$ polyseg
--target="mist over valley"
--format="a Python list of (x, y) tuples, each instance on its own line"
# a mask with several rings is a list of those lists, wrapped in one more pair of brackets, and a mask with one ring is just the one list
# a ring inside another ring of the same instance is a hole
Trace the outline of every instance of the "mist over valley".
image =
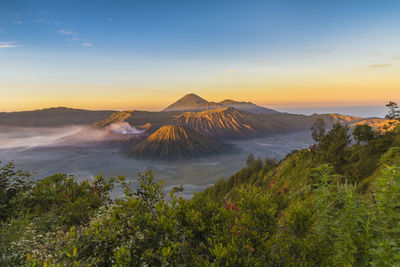
[[(139, 172), (154, 170), (157, 179), (163, 179), (168, 186), (184, 184), (186, 194), (191, 195), (193, 191), (199, 191), (221, 179), (226, 179), (241, 169), (248, 155), (253, 153), (255, 157), (281, 159), (288, 153), (295, 149), (301, 149), (313, 144), (310, 131), (310, 127), (317, 118), (323, 118), (329, 126), (339, 122), (351, 126), (366, 123), (377, 129), (388, 121), (384, 119), (327, 114), (306, 116), (298, 114), (281, 113), (247, 102), (240, 102), (229, 100), (219, 103), (209, 102), (193, 94), (188, 94), (161, 112), (128, 111), (116, 112), (96, 112), (61, 108), (33, 111), (27, 117), (22, 113), (0, 114), (0, 156), (1, 161), (14, 161), (24, 169), (35, 172), (35, 177), (42, 178), (59, 172), (73, 175), (80, 179), (92, 178), (101, 173), (106, 177), (114, 177), (121, 174), (134, 182)], [(22, 126), (17, 126), (15, 121), (6, 120), (10, 118), (17, 118)], [(88, 123), (77, 125), (70, 125), (78, 121)]]

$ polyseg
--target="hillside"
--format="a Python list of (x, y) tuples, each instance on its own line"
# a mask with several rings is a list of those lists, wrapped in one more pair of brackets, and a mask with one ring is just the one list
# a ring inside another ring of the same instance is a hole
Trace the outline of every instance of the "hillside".
[(323, 118), (326, 123), (330, 126), (338, 122), (342, 124), (347, 125), (351, 128), (353, 128), (358, 125), (366, 124), (376, 130), (393, 130), (397, 120), (391, 120), (384, 118), (370, 117), (372, 118), (365, 118), (354, 116), (343, 115), (339, 114), (331, 113), (329, 114), (317, 114), (310, 116), (313, 118)]
[(218, 103), (219, 104), (223, 106), (221, 107), (231, 107), (235, 108), (239, 110), (250, 112), (257, 114), (275, 114), (280, 112), (275, 111), (275, 110), (259, 106), (253, 103), (249, 102), (242, 102), (231, 100), (224, 100)]
[(250, 102), (240, 102), (232, 100), (226, 100), (219, 102), (210, 102), (200, 97), (195, 94), (187, 94), (163, 110), (163, 112), (172, 111), (201, 111), (213, 109), (219, 109), (228, 107), (232, 107), (241, 110), (258, 114), (270, 114), (277, 113), (277, 111), (259, 106)]
[(231, 147), (220, 142), (205, 136), (190, 128), (181, 126), (169, 125), (165, 125), (152, 134), (145, 140), (138, 144), (133, 146), (133, 148), (128, 151), (128, 154), (134, 157), (139, 158), (170, 160), (183, 159), (204, 156), (232, 151)]
[[(273, 159), (256, 159), (250, 156), (247, 161), (247, 166), (231, 177), (227, 180), (221, 180), (205, 191), (217, 201), (222, 201), (242, 185), (250, 185), (251, 184), (266, 187), (272, 183), (277, 190), (282, 190), (286, 188), (292, 192), (292, 196), (295, 197), (309, 192), (310, 188), (314, 182), (312, 174), (318, 166), (327, 163), (334, 167), (335, 174), (340, 176), (336, 182), (348, 182), (357, 185), (357, 189), (363, 194), (370, 193), (371, 185), (386, 167), (400, 164), (400, 126), (394, 129), (383, 133), (377, 130), (374, 139), (367, 143), (350, 145), (349, 143), (338, 150), (335, 141), (327, 140), (328, 146), (323, 146), (314, 151), (309, 149), (295, 150), (288, 154), (285, 158), (278, 162)], [(326, 157), (330, 152), (335, 149), (333, 157)], [(338, 161), (336, 156), (340, 156), (342, 160)]]
[(26, 127), (57, 127), (71, 125), (88, 125), (108, 117), (114, 112), (105, 110), (101, 111), (94, 111), (61, 107), (56, 108), (51, 108), (31, 111), (11, 112), (0, 112), (0, 125)]
[(124, 111), (112, 113), (109, 117), (105, 118), (102, 120), (94, 123), (91, 127), (98, 128), (104, 128), (114, 123), (126, 122), (133, 126), (137, 128), (149, 130), (154, 131), (174, 118), (180, 113), (178, 112), (157, 112), (143, 111), (131, 110), (129, 111)]
[(179, 115), (174, 119), (169, 122), (171, 124), (190, 127), (205, 135), (217, 138), (250, 138), (264, 135), (270, 133), (277, 133), (283, 131), (284, 129), (278, 122), (266, 119), (266, 117), (252, 113), (238, 110), (233, 107), (219, 109), (202, 111), (203, 112), (186, 112)]
[(213, 102), (209, 102), (206, 100), (200, 97), (195, 94), (187, 94), (166, 108), (161, 111), (165, 111), (163, 112), (172, 111), (199, 111), (218, 108), (221, 107), (219, 104)]

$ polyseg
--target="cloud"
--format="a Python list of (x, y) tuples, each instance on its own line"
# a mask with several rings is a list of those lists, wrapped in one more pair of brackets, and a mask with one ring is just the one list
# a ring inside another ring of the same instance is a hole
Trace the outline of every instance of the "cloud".
[(366, 66), (367, 69), (372, 69), (381, 68), (390, 67), (394, 65), (395, 64), (389, 63), (386, 63), (382, 64), (375, 64)]
[[(56, 32), (58, 33), (69, 36), (65, 41), (70, 42), (77, 42), (81, 43), (81, 46), (84, 47), (89, 47), (93, 46), (93, 44), (89, 42), (90, 41), (84, 38), (81, 38), (79, 34), (73, 31), (64, 29), (61, 29)], [(72, 47), (73, 47), (71, 43), (67, 46)]]
[(82, 43), (81, 45), (84, 47), (90, 47), (94, 45), (91, 43)]
[(110, 16), (108, 19), (109, 22), (112, 22), (112, 18)]
[(236, 71), (232, 69), (231, 69), (225, 72), (228, 73), (232, 73)]
[(24, 23), (20, 20), (17, 20), (12, 23), (16, 24), (21, 25)]
[(66, 35), (70, 35), (77, 36), (78, 34), (72, 31), (63, 29), (61, 29), (57, 31), (58, 33)]
[(37, 19), (35, 20), (34, 21), (34, 22), (41, 23), (52, 24), (56, 25), (60, 25), (62, 23), (55, 21), (49, 21), (45, 19)]
[(15, 43), (17, 42), (0, 42), (0, 49), (3, 48), (13, 48), (20, 47), (23, 45), (19, 45)]

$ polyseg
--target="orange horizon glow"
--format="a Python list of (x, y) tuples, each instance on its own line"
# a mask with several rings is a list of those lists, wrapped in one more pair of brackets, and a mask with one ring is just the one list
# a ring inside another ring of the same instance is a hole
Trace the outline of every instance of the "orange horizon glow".
[(387, 74), (362, 75), (358, 73), (351, 78), (348, 74), (340, 79), (336, 77), (321, 77), (317, 80), (306, 76), (290, 81), (284, 79), (272, 81), (261, 80), (249, 82), (242, 78), (232, 80), (228, 82), (200, 83), (195, 87), (189, 83), (162, 87), (154, 89), (123, 86), (47, 84), (37, 82), (27, 83), (14, 83), (0, 84), (2, 91), (2, 96), (0, 100), (0, 112), (7, 112), (40, 109), (52, 107), (65, 107), (96, 110), (138, 110), (159, 111), (177, 100), (185, 94), (194, 93), (207, 100), (217, 102), (227, 99), (239, 101), (249, 101), (259, 105), (274, 108), (295, 106), (300, 107), (327, 106), (348, 106), (381, 105), (390, 101), (398, 101), (400, 97), (400, 77)]

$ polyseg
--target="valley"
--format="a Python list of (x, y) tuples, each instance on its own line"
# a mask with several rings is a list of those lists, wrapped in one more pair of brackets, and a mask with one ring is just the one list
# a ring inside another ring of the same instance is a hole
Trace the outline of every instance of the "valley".
[[(68, 146), (55, 144), (52, 135), (47, 135), (42, 137), (53, 141), (41, 147), (38, 143), (31, 146), (20, 141), (23, 137), (12, 137), (10, 133), (0, 133), (0, 137), (19, 145), (15, 147), (8, 147), (0, 143), (0, 153), (2, 161), (14, 160), (17, 165), (21, 165), (24, 169), (36, 172), (35, 177), (42, 178), (59, 172), (74, 175), (79, 179), (84, 179), (95, 176), (101, 173), (106, 177), (112, 177), (118, 175), (124, 175), (135, 184), (137, 173), (150, 169), (154, 170), (157, 179), (164, 180), (167, 186), (183, 184), (185, 188), (184, 193), (190, 196), (193, 192), (202, 190), (222, 178), (228, 178), (242, 167), (248, 155), (252, 153), (257, 157), (263, 158), (268, 157), (280, 159), (292, 150), (306, 147), (313, 142), (309, 132), (305, 131), (282, 135), (277, 135), (249, 140), (233, 141), (228, 142), (238, 149), (233, 153), (228, 153), (195, 159), (177, 160), (173, 162), (156, 160), (141, 160), (124, 156), (121, 145), (109, 144), (92, 144)], [(57, 137), (62, 133), (56, 132)], [(24, 131), (29, 132), (29, 128)]]
[(222, 178), (228, 178), (241, 168), (249, 154), (253, 154), (257, 157), (281, 159), (294, 149), (302, 149), (314, 143), (311, 137), (310, 128), (316, 119), (323, 119), (329, 128), (337, 122), (353, 127), (360, 124), (368, 124), (376, 130), (389, 128), (390, 120), (378, 118), (364, 118), (335, 114), (314, 114), (310, 116), (284, 113), (258, 106), (252, 103), (227, 100), (218, 103), (209, 102), (194, 94), (188, 94), (160, 112), (130, 110), (124, 111), (93, 111), (56, 108), (28, 112), (0, 113), (0, 160), (5, 162), (13, 160), (25, 169), (35, 172), (35, 177), (42, 178), (57, 172), (74, 175), (79, 179), (94, 177), (100, 173), (108, 177), (124, 175), (135, 184), (137, 173), (152, 169), (158, 179), (164, 180), (167, 186), (184, 184), (186, 196), (191, 196), (193, 192), (200, 191)]

